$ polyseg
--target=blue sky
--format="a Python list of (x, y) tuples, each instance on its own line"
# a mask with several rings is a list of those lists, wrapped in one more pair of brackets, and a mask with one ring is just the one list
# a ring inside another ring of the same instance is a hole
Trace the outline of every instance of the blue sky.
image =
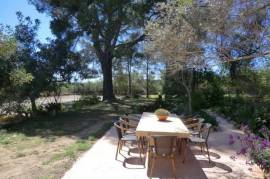
[(50, 29), (50, 18), (48, 15), (40, 13), (36, 10), (34, 6), (29, 4), (27, 0), (0, 0), (1, 4), (0, 5), (0, 24), (7, 25), (11, 25), (9, 26), (13, 27), (18, 23), (17, 18), (15, 13), (18, 11), (22, 12), (24, 16), (30, 16), (32, 20), (33, 19), (38, 19), (41, 21), (40, 28), (38, 33), (38, 37), (42, 42), (46, 42), (46, 38), (48, 37), (52, 37), (52, 35)]

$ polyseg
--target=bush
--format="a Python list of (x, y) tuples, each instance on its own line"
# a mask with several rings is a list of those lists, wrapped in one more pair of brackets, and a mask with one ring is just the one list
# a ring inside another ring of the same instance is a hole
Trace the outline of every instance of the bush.
[(208, 85), (208, 88), (204, 89), (203, 92), (204, 98), (206, 101), (207, 107), (213, 107), (221, 105), (224, 99), (223, 96), (224, 98), (224, 92), (222, 88), (216, 83), (209, 83), (212, 85)]
[(270, 127), (270, 116), (269, 118), (270, 110), (270, 106), (268, 103), (264, 102), (256, 102), (250, 98), (246, 97), (225, 97), (222, 105), (219, 107), (218, 112), (219, 112), (230, 118), (230, 119), (238, 124), (243, 125), (241, 124), (247, 125), (249, 126), (251, 130), (255, 132), (259, 130), (263, 125)]
[(252, 154), (251, 152), (251, 156), (256, 164), (261, 168), (267, 173), (270, 173), (270, 148), (267, 149), (259, 151), (254, 151)]
[(48, 103), (45, 107), (46, 111), (50, 114), (54, 116), (59, 112), (62, 110), (62, 104), (60, 103)]
[(101, 100), (98, 96), (94, 95), (86, 95), (88, 96), (83, 96), (77, 101), (72, 105), (76, 108), (80, 108), (84, 106), (88, 106), (96, 104), (100, 102)]
[(197, 115), (202, 118), (204, 118), (204, 123), (208, 123), (212, 124), (213, 127), (218, 127), (218, 123), (215, 118), (215, 117), (210, 116), (209, 114), (204, 111), (199, 111)]
[(247, 127), (244, 128), (245, 134), (243, 137), (230, 135), (229, 138), (229, 144), (233, 145), (237, 142), (240, 143), (241, 147), (240, 151), (237, 152), (238, 155), (244, 155), (249, 154), (250, 158), (266, 173), (270, 173), (270, 139), (270, 132), (268, 128), (264, 126), (257, 132), (261, 135), (256, 135)]
[(209, 107), (208, 102), (206, 99), (206, 98), (203, 92), (201, 91), (196, 91), (198, 92), (194, 92), (192, 95), (192, 110), (194, 111), (198, 111), (202, 109), (205, 109)]

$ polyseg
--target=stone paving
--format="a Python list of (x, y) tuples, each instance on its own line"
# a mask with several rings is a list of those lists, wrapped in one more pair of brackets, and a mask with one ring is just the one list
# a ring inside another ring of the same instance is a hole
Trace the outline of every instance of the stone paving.
[[(246, 159), (243, 157), (239, 157), (235, 160), (230, 156), (235, 155), (236, 151), (239, 146), (232, 146), (228, 145), (228, 138), (229, 134), (238, 135), (242, 135), (241, 131), (233, 128), (233, 126), (223, 119), (219, 117), (217, 119), (220, 125), (220, 130), (216, 132), (211, 132), (209, 140), (210, 153), (211, 159), (211, 163), (208, 163), (207, 156), (202, 154), (198, 148), (191, 145), (187, 152), (185, 163), (182, 163), (182, 156), (177, 156), (177, 160), (176, 164), (177, 170), (177, 178), (182, 179), (208, 179), (206, 178), (215, 179), (217, 178), (222, 179), (248, 179), (263, 178), (263, 175), (260, 169), (255, 165), (250, 165), (246, 164)], [(65, 175), (62, 179), (140, 179), (149, 178), (149, 171), (148, 162), (145, 163), (146, 167), (144, 167), (143, 163), (139, 158), (138, 152), (136, 151), (135, 146), (128, 147), (124, 147), (117, 160), (115, 160), (115, 156), (117, 140), (115, 129), (111, 128), (94, 146), (75, 162), (73, 166)], [(172, 178), (172, 169), (169, 161), (159, 160), (156, 164), (155, 170), (153, 172), (153, 178)], [(128, 155), (128, 149), (130, 152)]]

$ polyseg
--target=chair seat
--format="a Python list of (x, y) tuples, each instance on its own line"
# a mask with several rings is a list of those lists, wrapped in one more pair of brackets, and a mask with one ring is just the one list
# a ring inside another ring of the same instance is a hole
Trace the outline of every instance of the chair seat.
[(124, 135), (121, 140), (126, 141), (136, 141), (137, 139), (137, 137), (136, 136), (131, 134), (126, 134), (128, 135)]
[(190, 137), (191, 142), (201, 143), (205, 143), (207, 141), (205, 139), (197, 137)]
[(134, 134), (135, 136), (136, 132), (133, 128), (128, 128), (128, 129), (123, 132), (128, 135), (129, 134), (133, 135)]
[(197, 131), (190, 131), (193, 136), (199, 136), (201, 134)]

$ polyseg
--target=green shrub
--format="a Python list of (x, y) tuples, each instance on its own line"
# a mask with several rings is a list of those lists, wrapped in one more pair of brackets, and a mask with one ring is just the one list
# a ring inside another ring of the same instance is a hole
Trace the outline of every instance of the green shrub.
[(203, 90), (204, 99), (208, 102), (204, 103), (207, 104), (207, 107), (213, 107), (221, 105), (224, 99), (223, 100), (224, 95), (224, 91), (223, 90), (218, 84), (214, 83), (209, 83), (212, 85), (208, 85), (208, 88), (204, 89)]
[(213, 125), (211, 126), (218, 127), (218, 123), (215, 118), (216, 117), (213, 117), (204, 111), (199, 111), (197, 115), (202, 118), (204, 118), (204, 123), (209, 123)]
[(251, 155), (255, 163), (267, 173), (270, 173), (270, 150), (269, 148), (264, 150), (257, 152), (258, 151), (251, 153)]
[(206, 98), (203, 92), (201, 91), (196, 91), (198, 92), (194, 92), (192, 95), (192, 110), (195, 111), (199, 111), (199, 110), (208, 108), (209, 106), (207, 102), (209, 102), (206, 99)]
[(88, 106), (96, 104), (100, 102), (101, 100), (98, 96), (94, 95), (86, 95), (88, 96), (83, 96), (77, 101), (72, 105), (76, 108), (80, 108), (84, 106)]
[(48, 103), (45, 107), (47, 112), (51, 113), (52, 112), (56, 112), (56, 113), (61, 111), (62, 110), (62, 106), (61, 103)]
[(249, 126), (251, 130), (255, 132), (260, 129), (264, 125), (269, 127), (270, 125), (270, 105), (266, 102), (256, 102), (252, 99), (248, 97), (241, 97), (237, 96), (239, 97), (225, 97), (223, 102), (221, 106), (219, 107), (218, 112), (223, 114), (231, 120), (241, 125), (244, 124)]

